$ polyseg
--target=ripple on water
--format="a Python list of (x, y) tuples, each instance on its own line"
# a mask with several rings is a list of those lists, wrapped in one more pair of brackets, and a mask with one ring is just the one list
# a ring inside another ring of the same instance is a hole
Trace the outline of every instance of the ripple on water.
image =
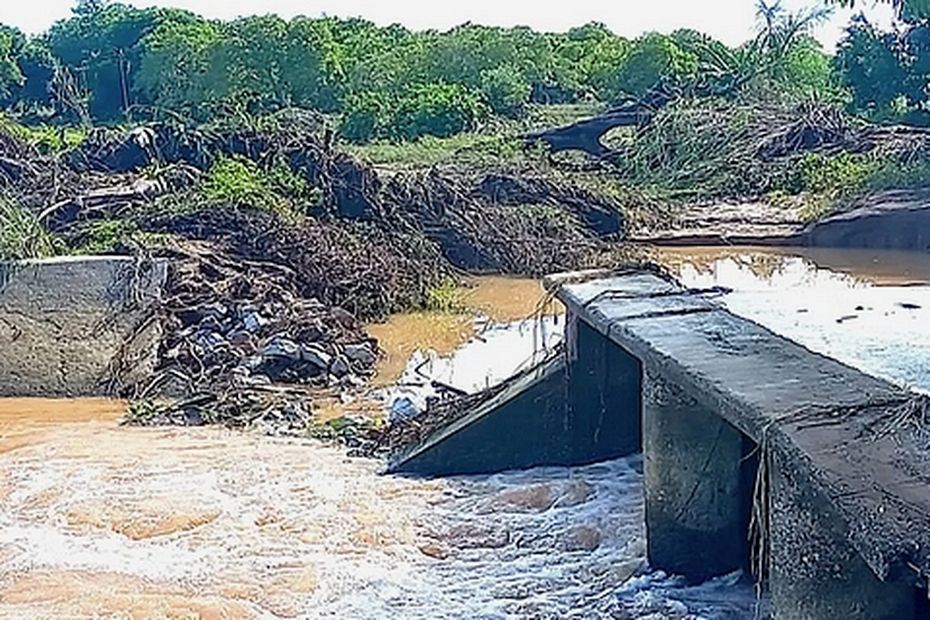
[(311, 442), (261, 437), (215, 429), (129, 429), (108, 421), (66, 424), (59, 433), (0, 456), (0, 478), (8, 489), (0, 500), (0, 616), (21, 618), (70, 617), (118, 612), (141, 618), (199, 613), (203, 617), (289, 617), (414, 618), (523, 617), (532, 610), (558, 614), (593, 608), (640, 565), (643, 552), (639, 462), (631, 458), (578, 469), (548, 468), (486, 476), (431, 480), (378, 476), (376, 462), (346, 458), (340, 451)]

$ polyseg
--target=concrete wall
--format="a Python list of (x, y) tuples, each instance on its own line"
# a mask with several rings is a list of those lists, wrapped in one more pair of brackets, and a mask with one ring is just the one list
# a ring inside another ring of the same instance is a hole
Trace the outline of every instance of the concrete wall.
[(618, 346), (602, 337), (582, 322), (569, 319), (569, 338), (578, 341), (567, 362), (561, 357), (550, 360), (514, 379), (495, 397), (474, 407), (467, 415), (436, 431), (422, 443), (394, 459), (389, 471), (435, 476), (484, 473), (546, 465), (582, 465), (638, 452), (641, 446), (641, 363)]
[(160, 325), (155, 313), (166, 278), (167, 264), (138, 261), (127, 257), (68, 257), (52, 259), (0, 264), (0, 396), (65, 396), (114, 395), (124, 386), (151, 373), (160, 336)]

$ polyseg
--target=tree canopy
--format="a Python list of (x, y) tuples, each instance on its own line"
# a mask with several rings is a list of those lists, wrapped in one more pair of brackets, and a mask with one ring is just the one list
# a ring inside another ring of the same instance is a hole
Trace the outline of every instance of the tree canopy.
[[(877, 116), (915, 112), (927, 103), (926, 85), (930, 74), (930, 33), (922, 22), (913, 22), (900, 33), (879, 33), (861, 17), (852, 23), (834, 60), (807, 34), (816, 14), (793, 15), (765, 4), (758, 37), (735, 49), (691, 29), (668, 34), (648, 33), (632, 41), (616, 35), (602, 24), (592, 23), (561, 33), (540, 33), (524, 27), (504, 28), (465, 24), (445, 32), (413, 31), (398, 25), (382, 27), (361, 19), (256, 16), (227, 21), (210, 20), (178, 9), (138, 8), (105, 0), (79, 0), (72, 16), (53, 25), (45, 35), (29, 38), (13, 28), (0, 27), (0, 104), (20, 112), (60, 121), (109, 123), (168, 114), (200, 121), (222, 111), (262, 113), (294, 106), (340, 115), (343, 135), (355, 141), (451, 134), (477, 125), (490, 115), (520, 116), (528, 104), (599, 101), (607, 105), (641, 97), (659, 87), (693, 96), (770, 97), (846, 100), (861, 113)], [(903, 13), (915, 15), (926, 0), (908, 0), (895, 3)]]

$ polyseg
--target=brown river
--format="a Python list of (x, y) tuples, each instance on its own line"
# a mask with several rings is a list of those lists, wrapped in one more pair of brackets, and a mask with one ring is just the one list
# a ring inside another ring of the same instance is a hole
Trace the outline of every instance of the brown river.
[[(283, 439), (211, 428), (136, 429), (118, 426), (123, 404), (109, 401), (0, 400), (0, 619), (113, 618), (352, 618), (438, 619), (447, 618), (752, 618), (755, 602), (751, 588), (735, 574), (695, 587), (645, 567), (640, 460), (638, 456), (582, 468), (554, 468), (437, 480), (379, 476), (379, 462), (347, 458), (341, 450), (307, 440)], [(734, 290), (723, 298), (729, 308), (813, 348), (895, 381), (930, 391), (930, 256), (883, 252), (688, 248), (663, 251), (661, 258), (691, 286), (722, 285)], [(560, 339), (562, 320), (554, 306), (538, 311), (544, 296), (537, 282), (486, 277), (463, 293), (463, 313), (398, 316), (371, 329), (387, 352), (376, 388), (364, 399), (340, 408), (382, 416), (399, 397), (422, 403), (434, 379), (470, 391), (495, 383), (526, 364)]]

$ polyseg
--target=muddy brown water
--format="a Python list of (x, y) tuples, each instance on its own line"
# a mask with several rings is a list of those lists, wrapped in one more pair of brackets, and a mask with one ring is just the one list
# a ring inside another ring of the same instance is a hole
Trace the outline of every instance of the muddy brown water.
[[(738, 618), (752, 615), (752, 591), (735, 574), (693, 588), (660, 573), (643, 570), (644, 541), (640, 458), (632, 457), (583, 468), (546, 468), (494, 475), (425, 480), (380, 476), (378, 462), (347, 458), (340, 450), (311, 441), (267, 437), (212, 428), (135, 429), (117, 425), (125, 404), (100, 400), (67, 401), (0, 399), (0, 618), (585, 618), (609, 616)], [(903, 383), (930, 389), (930, 335), (926, 329), (930, 299), (930, 260), (926, 256), (747, 248), (664, 250), (661, 257), (692, 286), (718, 284), (735, 289), (723, 301), (732, 309), (813, 347)], [(529, 362), (537, 348), (557, 342), (562, 321), (555, 307), (542, 318), (531, 318), (544, 296), (534, 281), (491, 278), (464, 293), (469, 313), (402, 315), (372, 329), (388, 352), (382, 371), (383, 393), (364, 406), (380, 415), (405, 388), (420, 396), (433, 378), (474, 390)]]

